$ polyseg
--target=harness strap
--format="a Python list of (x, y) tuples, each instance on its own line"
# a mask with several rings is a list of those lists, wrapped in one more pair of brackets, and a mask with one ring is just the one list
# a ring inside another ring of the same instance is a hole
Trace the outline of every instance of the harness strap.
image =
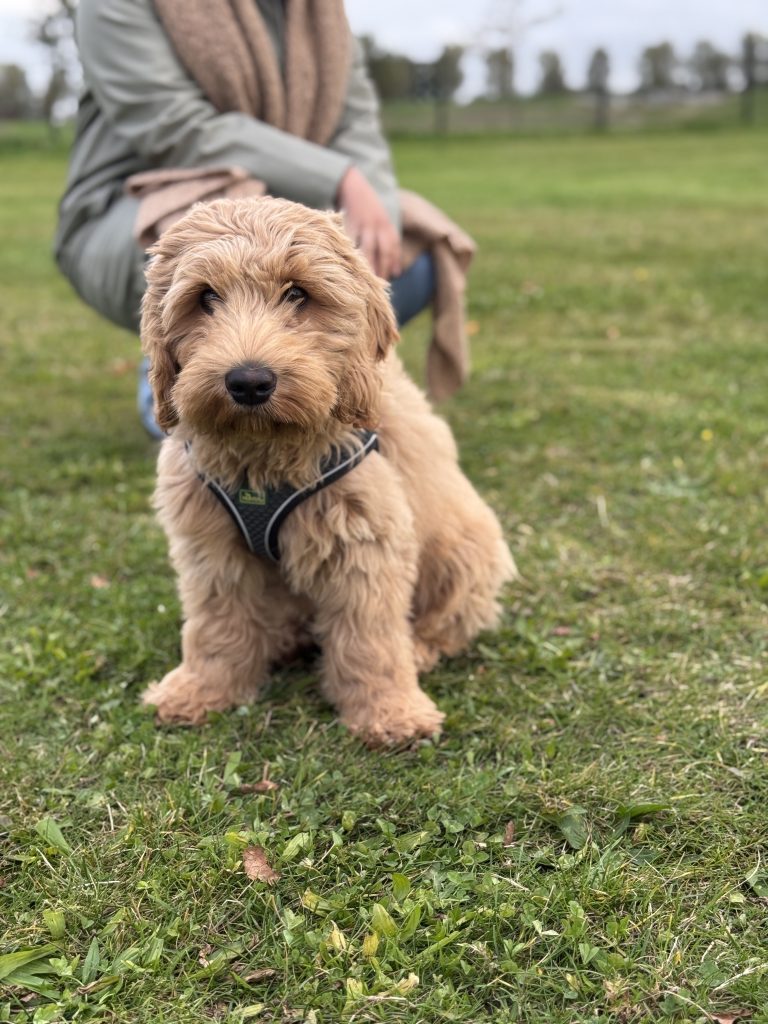
[[(351, 454), (336, 450), (321, 463), (321, 474), (315, 481), (300, 489), (289, 485), (257, 491), (248, 488), (247, 476), (236, 489), (228, 490), (217, 481), (198, 472), (199, 477), (213, 493), (231, 516), (252, 553), (276, 563), (280, 558), (278, 539), (281, 526), (292, 511), (305, 500), (350, 472), (371, 452), (379, 448), (378, 435), (372, 431), (363, 430), (355, 432), (362, 446)], [(185, 447), (189, 453), (191, 442), (187, 442)]]

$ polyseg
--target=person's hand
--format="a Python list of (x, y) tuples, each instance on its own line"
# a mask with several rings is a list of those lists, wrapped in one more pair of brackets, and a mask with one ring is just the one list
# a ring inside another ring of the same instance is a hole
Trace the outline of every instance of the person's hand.
[(401, 273), (401, 252), (400, 237), (377, 194), (362, 173), (352, 165), (346, 172), (340, 183), (337, 194), (337, 206), (343, 213), (348, 233), (354, 242), (362, 251), (376, 274), (386, 280)]

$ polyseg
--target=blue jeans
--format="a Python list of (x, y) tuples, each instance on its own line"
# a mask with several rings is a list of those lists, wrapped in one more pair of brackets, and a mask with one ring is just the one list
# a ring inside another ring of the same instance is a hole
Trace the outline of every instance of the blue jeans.
[(400, 327), (402, 327), (426, 307), (431, 301), (435, 288), (435, 277), (433, 260), (429, 253), (423, 252), (404, 273), (391, 281), (391, 300)]
[[(391, 281), (391, 299), (399, 327), (403, 326), (420, 312), (430, 303), (435, 290), (434, 265), (431, 256), (426, 252), (421, 254), (405, 272)], [(156, 423), (153, 406), (153, 398), (148, 379), (148, 361), (145, 357), (140, 364), (137, 400), (140, 417), (147, 432), (155, 439), (162, 439), (164, 435)]]

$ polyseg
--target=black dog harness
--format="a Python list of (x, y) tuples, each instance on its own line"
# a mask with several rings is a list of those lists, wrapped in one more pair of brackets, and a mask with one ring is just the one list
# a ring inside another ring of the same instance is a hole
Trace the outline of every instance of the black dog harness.
[[(342, 477), (355, 467), (371, 452), (379, 449), (378, 436), (374, 431), (355, 431), (362, 447), (352, 453), (336, 450), (321, 463), (321, 473), (317, 480), (302, 488), (284, 485), (275, 489), (255, 490), (248, 488), (247, 475), (235, 489), (227, 490), (217, 481), (202, 474), (197, 474), (228, 511), (253, 554), (278, 563), (280, 556), (278, 538), (280, 528), (291, 511), (308, 498)], [(187, 452), (191, 448), (187, 442)]]

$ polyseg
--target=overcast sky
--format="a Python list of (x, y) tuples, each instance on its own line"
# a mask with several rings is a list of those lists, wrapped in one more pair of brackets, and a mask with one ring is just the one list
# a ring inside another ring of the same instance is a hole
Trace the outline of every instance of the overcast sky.
[[(562, 56), (570, 85), (582, 85), (589, 56), (598, 45), (607, 48), (612, 59), (612, 88), (621, 91), (635, 87), (637, 56), (644, 46), (669, 39), (680, 53), (688, 53), (699, 39), (708, 39), (726, 51), (737, 52), (741, 35), (750, 30), (768, 34), (768, 0), (541, 0), (386, 0), (345, 0), (353, 31), (373, 34), (382, 46), (426, 61), (434, 58), (444, 44), (460, 44), (473, 47), (495, 38), (487, 29), (494, 24), (511, 24), (517, 61), (517, 85), (524, 90), (532, 89), (537, 79), (537, 54), (544, 49), (556, 49)], [(32, 81), (38, 86), (45, 77), (42, 49), (30, 41), (29, 22), (47, 6), (45, 0), (0, 0), (0, 63), (16, 62), (28, 67)], [(481, 91), (485, 82), (481, 63), (477, 57), (466, 62), (464, 98)]]

